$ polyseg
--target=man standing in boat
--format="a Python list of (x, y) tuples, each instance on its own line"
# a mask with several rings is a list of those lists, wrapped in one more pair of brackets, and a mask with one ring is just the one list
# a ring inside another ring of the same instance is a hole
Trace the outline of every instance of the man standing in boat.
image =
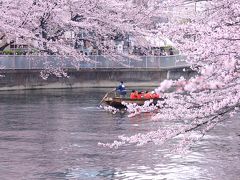
[(117, 93), (121, 96), (119, 97), (124, 97), (126, 94), (126, 89), (124, 83), (123, 85), (123, 81), (121, 81), (119, 86), (117, 87), (116, 88)]

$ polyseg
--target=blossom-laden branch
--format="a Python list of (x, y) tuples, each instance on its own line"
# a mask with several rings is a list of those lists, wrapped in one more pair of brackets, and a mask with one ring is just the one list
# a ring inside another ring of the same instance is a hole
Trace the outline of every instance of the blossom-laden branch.
[[(154, 28), (154, 18), (158, 12), (158, 16), (164, 15), (152, 7), (151, 1), (141, 1), (141, 3), (131, 1), (119, 0), (31, 0), (3, 0), (0, 5), (0, 36), (2, 40), (0, 43), (0, 51), (11, 44), (23, 43), (29, 45), (35, 51), (31, 51), (41, 55), (49, 55), (71, 56), (77, 65), (81, 61), (93, 61), (85, 55), (83, 51), (78, 47), (85, 42), (85, 46), (92, 48), (96, 48), (103, 55), (115, 61), (123, 61), (123, 54), (117, 51), (114, 40), (120, 37), (126, 41), (130, 35), (134, 40), (134, 45), (140, 48), (144, 51), (150, 46), (143, 37), (151, 33)], [(46, 74), (45, 78), (50, 74), (54, 74), (59, 76), (59, 67), (54, 68), (49, 67), (41, 73)]]
[[(240, 43), (239, 28), (240, 6), (239, 1), (235, 0), (212, 0), (205, 3), (201, 10), (193, 13), (179, 15), (177, 11), (173, 11), (170, 22), (159, 24), (159, 31), (171, 37), (180, 51), (186, 54), (193, 70), (197, 71), (197, 75), (187, 80), (182, 78), (176, 81), (167, 80), (161, 83), (157, 91), (162, 93), (171, 87), (176, 87), (177, 91), (172, 93), (165, 93), (166, 99), (158, 103), (158, 107), (157, 114), (153, 116), (152, 120), (157, 121), (165, 120), (174, 123), (178, 122), (178, 124), (164, 129), (160, 127), (158, 130), (149, 132), (145, 134), (138, 134), (128, 137), (124, 136), (120, 136), (118, 140), (111, 143), (99, 143), (101, 145), (113, 148), (128, 144), (132, 144), (143, 145), (150, 142), (160, 145), (176, 137), (183, 137), (183, 141), (180, 142), (178, 148), (183, 149), (189, 146), (197, 141), (220, 122), (226, 120), (239, 112), (240, 104)], [(177, 4), (170, 0), (174, 7), (180, 6), (185, 1), (177, 1)], [(133, 107), (130, 112), (134, 112), (139, 107)], [(130, 116), (136, 115), (134, 113)]]
[[(150, 6), (148, 1), (144, 2), (141, 6), (130, 1), (114, 0), (95, 0), (91, 1), (79, 0), (72, 1), (68, 0), (19, 0), (15, 1), (9, 0), (4, 0), (0, 6), (0, 20), (1, 24), (0, 29), (1, 34), (6, 38), (6, 42), (14, 41), (20, 39), (42, 52), (50, 54), (56, 54), (76, 56), (82, 54), (75, 47), (84, 35), (84, 40), (88, 41), (90, 46), (95, 46), (104, 53), (108, 54), (117, 53), (117, 51), (114, 51), (114, 47), (111, 42), (112, 40), (120, 35), (126, 38), (127, 33), (136, 38), (136, 45), (146, 47), (149, 45), (141, 40), (140, 36), (149, 33), (151, 26), (154, 22), (152, 18), (155, 14)], [(71, 32), (69, 39), (64, 38), (65, 32)], [(152, 13), (149, 14), (150, 9)]]

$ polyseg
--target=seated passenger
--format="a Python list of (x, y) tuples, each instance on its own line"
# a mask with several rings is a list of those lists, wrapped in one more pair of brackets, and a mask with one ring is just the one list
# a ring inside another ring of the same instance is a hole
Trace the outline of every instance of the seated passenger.
[(154, 98), (160, 98), (160, 95), (155, 92), (152, 94), (152, 98), (156, 99)]
[(142, 99), (143, 97), (143, 96), (142, 92), (138, 92), (137, 99)]
[(147, 99), (151, 99), (152, 97), (151, 93), (147, 91), (146, 91), (144, 95), (144, 98)]
[(137, 91), (133, 90), (132, 91), (130, 95), (130, 99), (137, 99), (138, 98), (137, 93)]

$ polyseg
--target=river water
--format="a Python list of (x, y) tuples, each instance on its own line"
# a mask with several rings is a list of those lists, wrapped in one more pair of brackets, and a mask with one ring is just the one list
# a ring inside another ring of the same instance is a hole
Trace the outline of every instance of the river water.
[(100, 100), (108, 89), (74, 89), (72, 90), (44, 90), (0, 92), (0, 179), (5, 180), (60, 179), (75, 179), (83, 180), (94, 179), (98, 180), (111, 179), (129, 179), (133, 180), (137, 179), (176, 180), (208, 179), (221, 180), (240, 180), (240, 127), (239, 116), (228, 120), (223, 124), (219, 125), (201, 141), (196, 144), (186, 155), (180, 155), (173, 153), (167, 146), (157, 146), (150, 143), (141, 147), (137, 147), (132, 145), (114, 149), (103, 148), (98, 146), (98, 142), (111, 142), (116, 139), (118, 135), (124, 134), (129, 135), (141, 132), (146, 132), (150, 129), (156, 129), (157, 125), (164, 126), (170, 122), (151, 122), (150, 115), (146, 114), (131, 118), (127, 118), (127, 114), (119, 113), (114, 115), (104, 111), (97, 107)]

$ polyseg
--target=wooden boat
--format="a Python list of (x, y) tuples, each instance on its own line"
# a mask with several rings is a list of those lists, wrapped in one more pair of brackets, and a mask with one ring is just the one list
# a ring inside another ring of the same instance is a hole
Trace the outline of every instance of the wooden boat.
[(122, 104), (122, 102), (129, 103), (137, 103), (135, 104), (142, 106), (140, 105), (144, 105), (145, 101), (153, 100), (152, 104), (153, 103), (155, 106), (157, 103), (157, 101), (162, 100), (163, 100), (163, 98), (147, 99), (132, 99), (128, 98), (114, 97), (105, 97), (103, 100), (106, 104), (116, 108), (126, 108), (126, 106)]

